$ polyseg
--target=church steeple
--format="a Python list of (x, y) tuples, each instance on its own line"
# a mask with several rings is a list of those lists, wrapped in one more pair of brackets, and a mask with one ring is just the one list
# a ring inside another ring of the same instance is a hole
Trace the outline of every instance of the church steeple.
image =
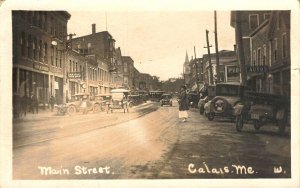
[(186, 53), (185, 64), (189, 63), (189, 60), (187, 50)]

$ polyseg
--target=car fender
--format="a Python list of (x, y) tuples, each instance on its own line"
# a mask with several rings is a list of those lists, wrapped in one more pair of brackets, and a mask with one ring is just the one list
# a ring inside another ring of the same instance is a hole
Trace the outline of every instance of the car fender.
[(234, 115), (236, 116), (241, 115), (244, 110), (245, 106), (246, 105), (240, 104), (238, 104), (233, 107), (234, 111)]
[(211, 111), (211, 101), (208, 101), (208, 102), (204, 104), (204, 109), (205, 113), (210, 113)]

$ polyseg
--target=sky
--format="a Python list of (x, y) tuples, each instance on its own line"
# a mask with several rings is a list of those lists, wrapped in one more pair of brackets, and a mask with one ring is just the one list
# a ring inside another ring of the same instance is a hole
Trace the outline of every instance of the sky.
[[(206, 36), (205, 31), (209, 29), (209, 41), (212, 46), (211, 53), (215, 53), (214, 26), (214, 11), (120, 11), (101, 12), (93, 11), (69, 11), (71, 17), (68, 23), (68, 33), (76, 33), (76, 37), (87, 35), (92, 33), (92, 24), (96, 23), (96, 32), (107, 31), (111, 34), (116, 41), (115, 46), (121, 48), (122, 56), (131, 56), (135, 63), (135, 67), (142, 73), (148, 73), (154, 76), (158, 76), (162, 80), (166, 80), (169, 78), (178, 77), (182, 74), (186, 53), (187, 52), (190, 60), (194, 53), (194, 45), (196, 49), (196, 57), (202, 57), (203, 54), (207, 54), (206, 41)], [(217, 11), (219, 50), (232, 50), (235, 43), (234, 35), (234, 30), (230, 25), (230, 11)]]

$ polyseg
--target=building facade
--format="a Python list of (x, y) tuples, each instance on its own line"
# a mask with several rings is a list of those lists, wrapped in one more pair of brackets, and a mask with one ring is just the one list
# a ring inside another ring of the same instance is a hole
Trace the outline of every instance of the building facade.
[[(239, 71), (236, 53), (235, 51), (222, 50), (220, 51), (219, 52), (219, 74), (220, 82), (239, 82), (239, 76), (236, 76), (236, 72), (237, 70), (239, 75)], [(213, 80), (210, 80), (209, 59), (208, 54), (204, 54), (202, 60), (203, 58), (203, 82), (210, 85), (215, 84), (217, 79), (216, 78), (216, 54), (214, 54), (216, 53), (210, 54), (212, 68), (213, 76)]]
[[(244, 50), (245, 56), (250, 60), (245, 61), (247, 78), (247, 85), (257, 92), (270, 93), (279, 95), (290, 96), (290, 11), (258, 11), (254, 12), (250, 11), (240, 11), (240, 16), (242, 20), (249, 20), (248, 22), (244, 21), (241, 27), (242, 31), (242, 36), (247, 39), (250, 43), (243, 44), (244, 48), (250, 50)], [(252, 23), (250, 18), (255, 17), (257, 21), (256, 27), (251, 27)], [(231, 17), (232, 23), (234, 22), (234, 17)], [(252, 28), (251, 30), (247, 30), (246, 28)]]
[(51, 95), (55, 96), (57, 104), (60, 104), (64, 102), (64, 89), (65, 85), (64, 70), (65, 69), (64, 64), (66, 56), (66, 51), (67, 23), (71, 16), (68, 12), (64, 11), (12, 11), (13, 44), (13, 92), (21, 96), (27, 95), (28, 97), (32, 94), (36, 95), (40, 105), (45, 107), (48, 103), (49, 99)]

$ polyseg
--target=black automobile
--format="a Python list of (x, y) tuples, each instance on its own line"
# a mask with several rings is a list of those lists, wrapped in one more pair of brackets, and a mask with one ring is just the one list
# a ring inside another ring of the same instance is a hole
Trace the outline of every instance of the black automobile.
[(172, 106), (172, 95), (170, 94), (163, 94), (161, 100), (160, 99), (161, 105), (161, 106), (166, 105)]
[(234, 107), (240, 103), (241, 103), (244, 97), (244, 91), (246, 90), (245, 86), (243, 86), (237, 83), (238, 84), (232, 83), (221, 83), (216, 85), (216, 96), (211, 100), (207, 102), (204, 106), (204, 110), (206, 117), (207, 115), (208, 120), (212, 121), (213, 120), (215, 116), (226, 118), (228, 118), (232, 120), (235, 120)]

